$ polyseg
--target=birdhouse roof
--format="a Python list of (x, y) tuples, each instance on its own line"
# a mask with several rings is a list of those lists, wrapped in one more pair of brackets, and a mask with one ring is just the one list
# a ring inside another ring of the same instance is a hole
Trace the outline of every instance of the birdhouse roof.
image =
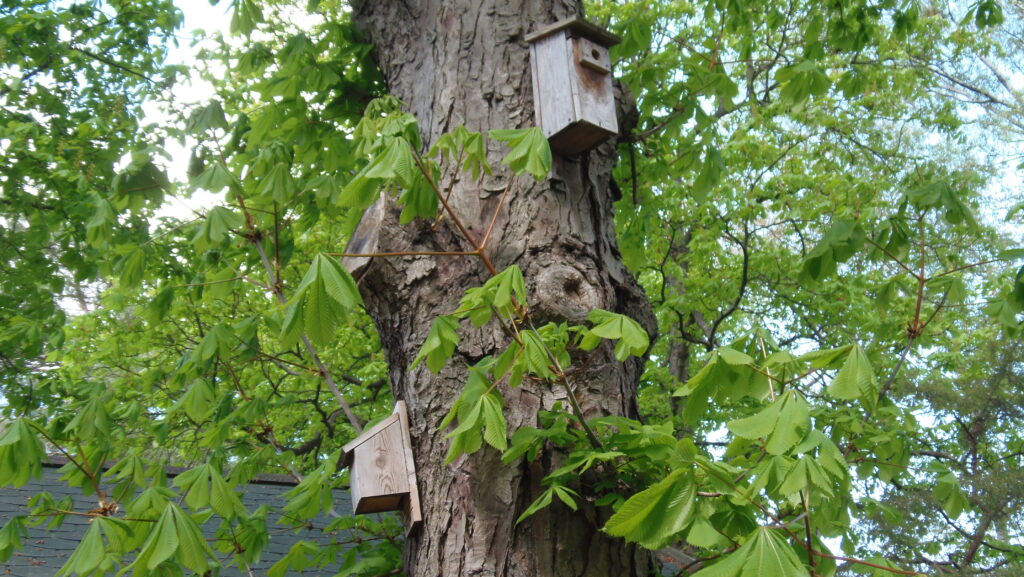
[(615, 45), (622, 41), (619, 37), (596, 25), (585, 20), (578, 16), (574, 16), (554, 23), (542, 29), (527, 35), (524, 40), (531, 43), (563, 30), (569, 31), (606, 47)]
[(387, 428), (400, 422), (400, 416), (398, 412), (395, 412), (369, 429), (365, 430), (361, 435), (351, 441), (342, 448), (344, 455), (343, 462), (347, 465), (351, 465), (351, 463), (355, 449)]

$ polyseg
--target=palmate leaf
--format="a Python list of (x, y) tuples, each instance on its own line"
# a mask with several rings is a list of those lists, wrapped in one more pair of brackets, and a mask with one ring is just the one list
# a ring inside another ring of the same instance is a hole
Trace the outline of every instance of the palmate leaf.
[[(295, 294), (285, 308), (280, 337), (284, 343), (294, 343), (303, 332), (318, 346), (324, 346), (330, 343), (339, 324), (349, 310), (362, 304), (358, 289), (350, 274), (333, 258), (320, 252), (314, 259), (296, 290)], [(301, 331), (299, 326), (301, 320)]]
[(132, 288), (137, 287), (141, 282), (145, 274), (146, 260), (147, 255), (145, 250), (141, 247), (136, 247), (123, 258), (120, 262), (120, 281), (122, 286)]
[(535, 127), (526, 129), (494, 130), (489, 132), (490, 137), (496, 140), (507, 143), (512, 149), (501, 161), (517, 174), (529, 173), (538, 181), (544, 180), (550, 172), (552, 165), (552, 155), (548, 141), (540, 128)]
[(745, 544), (719, 562), (695, 573), (693, 577), (802, 577), (810, 575), (786, 540), (775, 530), (760, 526), (749, 538)]
[(838, 264), (844, 262), (853, 256), (863, 243), (865, 235), (862, 227), (856, 221), (845, 219), (837, 219), (814, 248), (806, 256), (800, 276), (800, 280), (805, 283), (811, 283), (819, 281), (836, 272)]
[(460, 339), (457, 331), (458, 325), (457, 320), (450, 316), (443, 315), (436, 318), (419, 352), (413, 361), (410, 369), (414, 368), (426, 359), (427, 368), (437, 374), (452, 356)]
[(193, 111), (186, 123), (186, 131), (195, 134), (199, 134), (213, 128), (227, 129), (228, 125), (223, 107), (220, 102), (213, 99), (210, 103)]
[(88, 575), (97, 569), (105, 557), (105, 548), (103, 542), (99, 523), (92, 523), (67, 561), (56, 574), (56, 577), (61, 577), (67, 575)]
[(868, 409), (872, 409), (877, 401), (878, 387), (874, 372), (870, 362), (860, 345), (853, 345), (850, 349), (844, 364), (826, 390), (831, 396), (845, 400), (860, 399), (862, 404)]
[(490, 357), (486, 357), (470, 368), (465, 386), (438, 428), (442, 431), (458, 419), (458, 426), (445, 436), (452, 441), (446, 457), (446, 463), (450, 463), (463, 454), (472, 454), (481, 448), (486, 434), (488, 443), (501, 450), (507, 448), (507, 426), (502, 412), (503, 400), (499, 392), (491, 389), (493, 384), (486, 373), (493, 362)]
[[(437, 216), (439, 202), (431, 181), (418, 172), (411, 186), (404, 188), (397, 202), (403, 208), (399, 221), (402, 225), (407, 224), (417, 218), (431, 219)], [(437, 175), (432, 176), (436, 182)]]
[(483, 420), (485, 429), (483, 435), (485, 441), (490, 445), (500, 451), (505, 451), (507, 448), (507, 425), (503, 412), (502, 399), (495, 391), (482, 397), (482, 406)]
[(18, 419), (8, 424), (0, 438), (0, 486), (12, 485), (16, 487), (22, 486), (32, 478), (37, 478), (41, 476), (42, 460), (45, 456), (45, 450), (35, 431), (36, 426), (25, 419)]
[(405, 188), (412, 188), (416, 177), (419, 172), (409, 142), (402, 138), (395, 138), (387, 139), (383, 149), (373, 160), (362, 173), (365, 178), (392, 181)]
[(781, 97), (784, 102), (795, 106), (803, 103), (812, 96), (820, 96), (826, 93), (831, 86), (831, 82), (826, 73), (814, 62), (810, 60), (805, 60), (796, 64), (779, 68), (775, 75), (776, 80), (782, 84)]
[(134, 570), (133, 575), (143, 577), (176, 554), (178, 560), (183, 566), (200, 575), (206, 572), (211, 564), (216, 565), (216, 556), (203, 537), (196, 522), (174, 503), (168, 502), (157, 522), (152, 529), (138, 556), (131, 566)]
[(214, 386), (204, 379), (195, 379), (181, 398), (172, 407), (170, 412), (174, 413), (181, 410), (192, 420), (197, 423), (203, 423), (213, 410), (217, 399)]
[(490, 176), (491, 172), (486, 156), (486, 148), (481, 134), (477, 132), (470, 132), (463, 126), (458, 126), (452, 131), (444, 134), (439, 137), (429, 151), (428, 156), (433, 157), (438, 156), (442, 162), (462, 159), (462, 165), (457, 168), (464, 170), (470, 170), (473, 179), (478, 179), (482, 171)]
[(242, 216), (225, 207), (215, 207), (208, 213), (206, 218), (196, 231), (193, 242), (199, 252), (204, 252), (221, 244), (230, 231), (241, 229), (245, 223)]
[(291, 201), (297, 191), (297, 186), (293, 177), (289, 166), (283, 162), (278, 162), (263, 179), (259, 189), (259, 194), (281, 204), (285, 204)]
[(476, 326), (482, 326), (491, 320), (494, 310), (507, 319), (511, 319), (514, 313), (512, 306), (512, 297), (520, 304), (526, 303), (526, 289), (521, 269), (515, 265), (511, 265), (491, 278), (482, 286), (468, 289), (461, 300), (458, 309), (452, 314), (458, 318), (468, 318)]
[(205, 170), (191, 179), (190, 183), (193, 189), (197, 188), (216, 193), (230, 187), (237, 182), (235, 177), (224, 163), (220, 162), (213, 162)]
[(765, 449), (768, 453), (775, 455), (783, 454), (800, 442), (810, 432), (810, 420), (809, 407), (801, 395), (791, 388), (761, 411), (753, 416), (729, 422), (727, 426), (731, 432), (740, 437), (753, 440), (767, 437)]
[[(595, 325), (589, 331), (589, 335), (616, 341), (614, 353), (617, 360), (624, 361), (631, 355), (640, 356), (646, 352), (650, 344), (649, 337), (644, 329), (635, 321), (627, 316), (599, 309), (589, 312), (588, 320)], [(585, 335), (580, 347), (585, 349), (592, 348), (597, 344)]]
[(320, 546), (314, 542), (308, 541), (298, 541), (290, 548), (289, 552), (272, 566), (267, 572), (268, 577), (284, 577), (289, 574), (289, 570), (301, 571), (316, 565), (315, 557), (320, 550)]
[(712, 147), (708, 147), (701, 170), (694, 182), (690, 192), (696, 201), (702, 202), (713, 188), (718, 185), (725, 167), (721, 154), (718, 149)]
[(636, 542), (649, 549), (656, 549), (665, 545), (689, 526), (694, 517), (696, 497), (696, 484), (693, 472), (685, 470), (676, 470), (665, 479), (628, 499), (601, 529), (610, 535), (624, 537), (627, 541)]
[(714, 351), (705, 365), (682, 386), (675, 391), (672, 395), (688, 397), (683, 413), (684, 421), (689, 424), (696, 424), (709, 406), (711, 399), (720, 402), (748, 397), (760, 400), (768, 395), (770, 389), (767, 377), (762, 371), (755, 370), (752, 357), (727, 346)]
[(816, 491), (828, 497), (833, 497), (832, 483), (828, 474), (814, 458), (803, 456), (797, 460), (796, 464), (791, 468), (787, 476), (778, 489), (779, 493), (786, 497), (792, 498), (800, 492), (813, 487)]
[(337, 453), (331, 459), (327, 459), (324, 464), (308, 474), (300, 483), (284, 495), (287, 500), (284, 510), (289, 513), (289, 518), (292, 523), (300, 523), (330, 509), (334, 505), (333, 495), (331, 491), (331, 474), (333, 467), (328, 471), (328, 467), (337, 461)]
[(241, 515), (245, 515), (246, 511), (236, 493), (230, 489), (227, 483), (217, 470), (211, 464), (204, 464), (177, 476), (174, 481), (174, 485), (186, 492), (186, 503), (194, 510), (210, 507), (219, 516), (230, 521)]
[[(87, 576), (101, 576), (109, 574), (113, 569), (120, 558), (120, 554), (125, 551), (124, 540), (130, 530), (126, 522), (110, 517), (98, 517), (90, 521), (90, 525), (81, 541), (67, 561), (56, 574), (57, 577), (68, 575)], [(106, 537), (105, 544), (102, 536)]]
[(29, 537), (24, 524), (26, 517), (22, 516), (15, 516), (8, 521), (0, 531), (0, 563), (6, 563), (11, 557), (15, 551), (23, 549), (23, 538)]

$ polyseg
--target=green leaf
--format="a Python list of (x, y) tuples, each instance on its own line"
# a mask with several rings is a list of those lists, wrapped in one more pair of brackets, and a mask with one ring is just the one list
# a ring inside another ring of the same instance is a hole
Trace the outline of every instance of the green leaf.
[(842, 263), (851, 258), (862, 245), (864, 238), (864, 232), (860, 225), (855, 221), (847, 219), (836, 219), (819, 243), (806, 255), (800, 277), (803, 282), (817, 282), (822, 280), (826, 277), (836, 273), (838, 264)]
[(842, 367), (833, 380), (826, 389), (829, 394), (836, 398), (845, 400), (860, 399), (866, 408), (872, 409), (877, 402), (878, 388), (873, 369), (866, 355), (859, 345), (853, 345)]
[(731, 421), (727, 425), (730, 431), (742, 438), (753, 439), (767, 438), (765, 449), (769, 454), (780, 455), (791, 449), (807, 435), (810, 430), (810, 420), (809, 407), (801, 395), (790, 388), (762, 411), (750, 417)]
[(615, 357), (621, 362), (626, 360), (630, 355), (641, 356), (647, 351), (650, 343), (647, 333), (637, 322), (627, 316), (598, 309), (589, 312), (588, 320), (596, 325), (589, 330), (589, 334), (605, 339), (616, 340)]
[(13, 516), (0, 530), (0, 563), (6, 563), (11, 557), (15, 551), (23, 549), (23, 538), (28, 538), (28, 532), (24, 525), (26, 517), (22, 516)]
[(554, 487), (550, 487), (541, 494), (516, 520), (517, 525), (538, 511), (550, 505), (552, 501), (555, 491)]
[(289, 570), (293, 570), (299, 572), (316, 565), (314, 559), (321, 548), (314, 542), (302, 540), (297, 542), (289, 549), (288, 553), (267, 570), (267, 577), (285, 577), (289, 574)]
[(245, 223), (242, 216), (225, 207), (217, 207), (211, 209), (193, 237), (193, 242), (199, 252), (204, 252), (221, 244), (229, 232), (238, 231), (243, 228)]
[(214, 162), (198, 175), (191, 179), (190, 183), (192, 187), (202, 189), (214, 193), (218, 193), (225, 189), (233, 186), (237, 182), (234, 176), (223, 162)]
[(239, 33), (248, 37), (255, 30), (258, 24), (264, 22), (264, 18), (260, 4), (254, 0), (239, 0), (233, 4), (235, 5), (230, 24), (230, 31), (233, 33)]
[(7, 424), (0, 438), (0, 486), (12, 485), (19, 488), (31, 479), (40, 477), (42, 472), (42, 461), (45, 457), (45, 450), (36, 433), (38, 426), (26, 419), (21, 418)]
[(753, 365), (754, 361), (753, 357), (729, 347), (720, 347), (717, 351), (722, 360), (731, 365)]
[(489, 134), (491, 138), (508, 144), (512, 150), (502, 159), (502, 163), (508, 166), (518, 175), (529, 173), (538, 181), (544, 180), (551, 171), (552, 163), (552, 156), (549, 143), (542, 130), (537, 127), (523, 129), (490, 130)]
[(525, 370), (544, 379), (553, 379), (555, 375), (550, 364), (546, 346), (542, 339), (535, 333), (531, 331), (521, 333), (523, 352), (522, 359), (525, 365)]
[(778, 492), (783, 495), (791, 498), (801, 491), (806, 491), (812, 487), (816, 488), (816, 492), (831, 498), (834, 494), (829, 476), (813, 457), (801, 456), (790, 470), (787, 476), (779, 487)]
[(417, 174), (414, 178), (412, 186), (404, 189), (397, 203), (404, 208), (403, 209), (398, 222), (403, 225), (407, 224), (416, 218), (432, 219), (437, 216), (439, 201), (431, 182), (421, 174)]
[(832, 369), (839, 368), (839, 361), (845, 357), (848, 357), (850, 351), (854, 345), (847, 345), (842, 347), (831, 349), (814, 351), (804, 354), (797, 358), (798, 361), (806, 362), (810, 362), (812, 368), (816, 369), (827, 368)]
[(578, 505), (573, 497), (579, 497), (578, 493), (564, 486), (556, 485), (552, 487), (556, 496), (568, 507), (573, 511), (578, 511)]
[(501, 399), (496, 392), (496, 391), (482, 396), (482, 410), (483, 422), (485, 429), (483, 436), (485, 441), (490, 445), (500, 451), (504, 451), (508, 448), (507, 441), (507, 427)]
[(216, 565), (216, 556), (205, 540), (197, 523), (172, 503), (167, 506), (173, 512), (176, 535), (178, 544), (177, 553), (179, 562), (185, 567), (200, 575), (205, 574), (210, 566), (210, 559)]
[(186, 130), (194, 134), (199, 134), (204, 132), (213, 128), (227, 129), (228, 125), (222, 105), (219, 101), (213, 100), (207, 105), (199, 108), (194, 111), (186, 123)]
[(697, 202), (703, 202), (706, 198), (708, 193), (720, 183), (722, 173), (724, 170), (724, 162), (718, 149), (713, 147), (708, 147), (701, 170), (694, 182), (691, 193)]
[(460, 338), (457, 332), (458, 325), (457, 320), (450, 316), (443, 315), (436, 318), (419, 352), (411, 365), (410, 370), (414, 368), (425, 359), (428, 369), (437, 374), (453, 355)]
[(197, 423), (205, 422), (215, 408), (216, 393), (212, 385), (205, 379), (195, 379), (185, 393), (171, 409), (171, 413), (183, 410), (188, 417)]
[(145, 274), (146, 264), (146, 251), (141, 247), (136, 247), (121, 261), (121, 268), (120, 281), (123, 286), (129, 288), (137, 287), (141, 282)]
[(176, 515), (174, 511), (178, 507), (172, 503), (167, 503), (163, 512), (151, 531), (136, 560), (133, 564), (135, 570), (134, 574), (138, 577), (145, 575), (144, 569), (151, 571), (159, 565), (172, 557), (179, 546), (178, 534), (175, 525)]
[(966, 510), (970, 508), (970, 503), (956, 475), (943, 464), (939, 463), (934, 463), (929, 466), (930, 470), (938, 473), (936, 481), (932, 491), (932, 496), (940, 503), (945, 513), (951, 518), (956, 519)]
[(773, 529), (759, 527), (740, 548), (729, 554), (722, 560), (695, 573), (692, 577), (804, 577), (810, 575), (785, 538)]
[(825, 72), (814, 62), (810, 60), (805, 60), (796, 64), (780, 68), (775, 75), (776, 80), (783, 86), (780, 93), (782, 101), (792, 106), (799, 106), (813, 96), (823, 96), (831, 86), (831, 82)]
[(78, 545), (66, 562), (56, 573), (56, 577), (75, 574), (80, 575), (88, 575), (98, 568), (105, 556), (105, 548), (103, 542), (99, 523), (91, 523)]
[(417, 167), (410, 144), (403, 138), (391, 138), (386, 141), (383, 151), (377, 155), (363, 173), (364, 178), (392, 181), (405, 188), (412, 188), (417, 175), (423, 176)]
[(296, 193), (297, 187), (291, 172), (289, 165), (283, 162), (278, 162), (263, 179), (259, 190), (259, 194), (281, 204), (286, 204), (291, 202)]
[(285, 311), (285, 318), (282, 327), (282, 339), (291, 343), (299, 334), (297, 326), (299, 307), (302, 311), (302, 329), (317, 346), (327, 346), (332, 342), (336, 329), (349, 310), (361, 304), (361, 298), (354, 280), (348, 272), (331, 256), (319, 253), (314, 258)]
[(688, 526), (693, 519), (696, 499), (696, 482), (692, 471), (677, 470), (661, 481), (628, 499), (601, 529), (610, 535), (623, 537), (630, 542), (636, 542), (648, 549), (657, 549), (667, 544)]

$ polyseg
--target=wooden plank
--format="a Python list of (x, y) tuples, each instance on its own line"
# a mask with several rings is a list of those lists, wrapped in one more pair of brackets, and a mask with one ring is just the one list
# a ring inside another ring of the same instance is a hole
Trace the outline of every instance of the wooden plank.
[(567, 51), (565, 36), (553, 35), (542, 39), (535, 43), (532, 53), (536, 60), (537, 84), (534, 103), (537, 110), (537, 122), (547, 137), (554, 135), (573, 123), (577, 119), (571, 98), (567, 98), (572, 92), (570, 73), (570, 56)]
[(370, 437), (356, 448), (350, 475), (356, 514), (396, 510), (402, 499), (409, 491), (408, 476), (402, 429), (400, 421), (395, 419), (386, 427)]
[[(617, 121), (615, 113), (614, 96), (610, 72), (605, 72), (587, 64), (586, 60), (600, 60), (608, 63), (607, 49), (585, 39), (577, 38), (571, 40), (572, 58), (572, 71), (577, 80), (573, 96), (576, 101), (577, 121), (586, 121), (613, 134), (617, 132)], [(592, 52), (598, 52), (598, 57), (593, 57)]]
[(573, 16), (556, 22), (537, 31), (524, 36), (526, 41), (532, 43), (551, 35), (569, 33), (573, 35), (580, 35), (589, 37), (605, 46), (612, 46), (617, 44), (621, 41), (619, 37), (596, 25), (577, 16)]
[(355, 439), (346, 444), (342, 449), (344, 455), (343, 462), (350, 465), (353, 454), (356, 448), (386, 428), (399, 421), (398, 415), (394, 413), (378, 423), (371, 428), (366, 430)]
[(408, 476), (408, 484), (409, 492), (403, 508), (404, 515), (407, 528), (407, 534), (419, 526), (422, 520), (421, 507), (418, 489), (418, 483), (414, 455), (412, 448), (411, 437), (406, 403), (402, 401), (397, 401), (395, 411), (399, 417), (403, 441), (404, 454)]

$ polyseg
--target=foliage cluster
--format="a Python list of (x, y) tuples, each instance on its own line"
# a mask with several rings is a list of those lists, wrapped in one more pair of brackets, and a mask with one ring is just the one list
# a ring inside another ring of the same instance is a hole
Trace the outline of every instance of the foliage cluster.
[[(581, 325), (533, 323), (522, 271), (492, 267), (485, 236), (457, 258), (478, 259), (493, 275), (482, 287), (469, 287), (458, 309), (437, 317), (415, 362), (438, 372), (457, 349), (463, 327), (499, 323), (508, 339), (504, 353), (479, 360), (445, 421), (451, 459), (480, 450), (497, 450), (508, 463), (535, 458), (542, 446), (561, 448), (566, 458), (544, 481), (546, 489), (522, 517), (548, 506), (575, 509), (584, 499), (610, 509), (604, 531), (652, 549), (668, 548), (702, 576), (874, 573), (1014, 574), (1024, 565), (1020, 316), (1024, 303), (1021, 243), (977, 216), (993, 167), (977, 151), (973, 116), (1018, 137), (1021, 99), (999, 70), (1009, 55), (994, 41), (1022, 17), (990, 0), (963, 9), (910, 2), (590, 2), (588, 14), (624, 37), (615, 54), (621, 79), (637, 97), (641, 125), (620, 144), (618, 223), (623, 256), (651, 295), (660, 328), (653, 342), (634, 320), (598, 309)], [(143, 126), (141, 102), (162, 98), (180, 68), (161, 64), (180, 17), (170, 2), (1, 2), (1, 197), (0, 368), (5, 424), (0, 443), (0, 484), (22, 484), (37, 474), (45, 452), (64, 453), (66, 482), (122, 506), (129, 520), (99, 514), (61, 575), (202, 573), (221, 563), (252, 566), (269, 537), (265, 511), (246, 511), (236, 488), (266, 470), (286, 471), (298, 482), (282, 508), (297, 525), (332, 509), (339, 448), (392, 404), (382, 355), (353, 279), (336, 259), (362, 213), (381, 194), (395, 194), (405, 222), (459, 216), (445, 201), (451, 175), (506, 170), (545, 179), (552, 159), (539, 130), (452, 131), (425, 150), (415, 121), (384, 93), (381, 79), (340, 2), (310, 2), (303, 26), (286, 25), (296, 10), (283, 1), (234, 1), (232, 27), (244, 41), (223, 40), (202, 55), (199, 71), (217, 86), (217, 98), (198, 107), (169, 103), (177, 118), (166, 126)], [(641, 391), (642, 419), (583, 419), (574, 397), (573, 368), (604, 340), (618, 359), (649, 354)], [(340, 574), (377, 575), (396, 570), (399, 527), (341, 516), (329, 527), (354, 531), (360, 538), (322, 550), (304, 541), (270, 571), (271, 575), (340, 560)], [(538, 426), (507, 431), (501, 389), (541, 379), (565, 390), (569, 405), (538, 415)], [(152, 217), (168, 197), (196, 189), (220, 195), (222, 203), (189, 220)], [(26, 524), (61, 520), (52, 498), (41, 495), (32, 514), (0, 530), (0, 559), (15, 553)], [(163, 144), (175, 137), (194, 145), (188, 184), (168, 179)], [(226, 538), (210, 547), (195, 528), (212, 518)], [(487, 164), (490, 141), (505, 145), (504, 168)], [(191, 468), (169, 484), (161, 470), (171, 463)], [(1010, 225), (1020, 224), (1020, 206), (1003, 208)], [(66, 319), (68, 297), (81, 314)]]

